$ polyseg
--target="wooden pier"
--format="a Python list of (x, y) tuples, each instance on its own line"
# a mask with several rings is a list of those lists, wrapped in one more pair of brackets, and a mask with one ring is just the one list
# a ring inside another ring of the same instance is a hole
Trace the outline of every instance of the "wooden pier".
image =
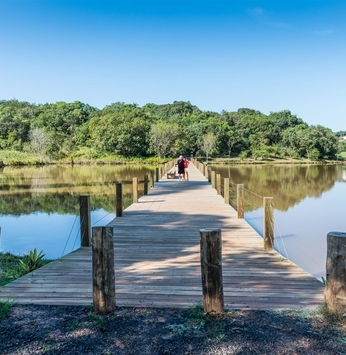
[[(114, 239), (116, 298), (116, 306), (186, 308), (202, 302), (200, 259), (200, 229), (211, 228), (220, 228), (222, 232), (223, 284), (225, 308), (248, 309), (304, 309), (317, 307), (323, 303), (324, 285), (296, 265), (282, 258), (277, 252), (263, 250), (263, 240), (244, 219), (238, 219), (237, 213), (211, 186), (198, 169), (191, 163), (189, 169), (190, 181), (163, 178), (143, 197), (123, 211), (123, 217), (115, 219), (107, 225), (114, 227)], [(0, 288), (0, 300), (9, 299), (21, 304), (71, 305), (88, 305), (92, 303), (92, 261), (91, 248), (83, 247), (5, 286)]]

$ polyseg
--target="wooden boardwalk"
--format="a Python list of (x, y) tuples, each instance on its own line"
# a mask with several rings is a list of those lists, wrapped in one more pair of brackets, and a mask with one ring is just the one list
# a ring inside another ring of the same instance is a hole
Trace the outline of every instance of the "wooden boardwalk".
[[(190, 163), (190, 181), (170, 180), (163, 178), (144, 196), (124, 211), (123, 217), (114, 219), (109, 225), (114, 227), (116, 292), (116, 305), (121, 306), (150, 307), (172, 307), (176, 308), (189, 307), (202, 302), (199, 244), (199, 230), (205, 228), (221, 228), (223, 244), (223, 273), (225, 308), (250, 309), (301, 309), (312, 308), (323, 304), (324, 285), (294, 264), (282, 259), (277, 252), (263, 250), (263, 240), (243, 219), (238, 219), (236, 211), (224, 202), (194, 165)], [(0, 289), (0, 300), (10, 299), (22, 304), (75, 305), (87, 305), (92, 303), (91, 248), (81, 248), (5, 286)]]

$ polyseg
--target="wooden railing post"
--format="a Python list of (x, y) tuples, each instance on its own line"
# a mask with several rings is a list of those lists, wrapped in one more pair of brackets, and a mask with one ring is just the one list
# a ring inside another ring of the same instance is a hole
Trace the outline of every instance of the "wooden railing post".
[(80, 224), (81, 246), (84, 247), (90, 247), (91, 245), (91, 222), (90, 201), (90, 196), (88, 195), (81, 195), (79, 199), (80, 209)]
[(150, 188), (153, 188), (154, 186), (155, 174), (153, 170), (151, 170), (150, 173)]
[(206, 179), (210, 182), (210, 177), (209, 172), (208, 165), (205, 165), (205, 175)]
[(327, 308), (331, 313), (336, 313), (342, 315), (346, 313), (346, 233), (333, 231), (328, 233), (327, 238), (327, 248), (326, 271), (326, 282), (324, 296)]
[(203, 297), (203, 304), (204, 312), (209, 312), (222, 313), (224, 309), (223, 281), (222, 276), (222, 250), (221, 229), (201, 229), (200, 234), (201, 269)]
[(137, 203), (138, 201), (138, 179), (137, 177), (133, 177), (133, 203)]
[(159, 180), (159, 168), (156, 168), (155, 173), (155, 182), (158, 182)]
[(270, 250), (274, 248), (274, 216), (273, 197), (264, 197), (263, 200), (263, 207), (264, 213), (263, 224), (263, 228), (264, 248), (266, 250)]
[(144, 192), (143, 190), (144, 195), (147, 195), (148, 194), (148, 190), (149, 180), (148, 174), (145, 174), (144, 177)]
[(122, 183), (118, 182), (117, 184), (116, 182), (116, 217), (122, 217), (123, 208), (123, 204), (122, 187)]
[(239, 220), (244, 218), (244, 197), (243, 184), (237, 184), (237, 210)]
[(211, 182), (212, 188), (215, 188), (216, 182), (216, 180), (215, 171), (211, 171)]
[(229, 204), (230, 200), (229, 199), (229, 178), (224, 178), (224, 202), (227, 204)]
[(114, 252), (113, 227), (93, 227), (92, 231), (93, 235), (92, 242), (92, 264), (93, 286), (93, 301), (94, 311), (98, 313), (106, 313), (114, 311), (116, 307), (115, 292)]
[(221, 193), (221, 176), (222, 175), (218, 174), (216, 176), (216, 186), (217, 194), (220, 195)]

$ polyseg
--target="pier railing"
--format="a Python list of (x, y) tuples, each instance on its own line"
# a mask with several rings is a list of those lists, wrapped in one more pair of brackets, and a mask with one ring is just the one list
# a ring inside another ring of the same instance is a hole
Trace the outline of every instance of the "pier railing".
[(213, 170), (206, 164), (199, 162), (196, 158), (191, 158), (192, 162), (202, 173), (208, 180), (219, 195), (223, 196), (225, 203), (230, 204), (237, 212), (239, 218), (244, 218), (245, 212), (254, 209), (263, 208), (263, 217), (262, 228), (256, 228), (258, 229), (262, 229), (262, 235), (264, 242), (264, 249), (269, 250), (274, 248), (274, 204), (273, 197), (263, 197), (249, 190), (245, 189), (243, 184), (237, 184), (229, 180), (229, 178), (223, 178)]

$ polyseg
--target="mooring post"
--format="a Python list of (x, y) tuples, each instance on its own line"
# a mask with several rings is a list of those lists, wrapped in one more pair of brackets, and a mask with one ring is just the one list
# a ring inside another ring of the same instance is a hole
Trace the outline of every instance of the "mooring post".
[(216, 186), (217, 194), (220, 195), (221, 193), (221, 174), (216, 174)]
[(224, 202), (227, 204), (229, 204), (229, 178), (224, 178)]
[(345, 314), (346, 310), (346, 233), (333, 231), (327, 234), (327, 248), (326, 271), (326, 282), (324, 296), (327, 308), (331, 313)]
[(138, 179), (137, 177), (133, 177), (133, 203), (137, 203), (138, 201)]
[(243, 184), (237, 184), (237, 210), (239, 220), (244, 218), (244, 197)]
[(144, 195), (147, 195), (148, 194), (148, 190), (149, 180), (148, 174), (145, 174), (144, 177), (144, 192), (143, 190)]
[(200, 250), (202, 283), (203, 295), (203, 304), (204, 312), (209, 312), (222, 313), (224, 309), (223, 281), (222, 276), (222, 252), (221, 229), (200, 229)]
[(114, 311), (116, 307), (115, 292), (115, 282), (114, 259), (113, 227), (93, 227), (92, 231), (93, 235), (92, 242), (92, 264), (93, 286), (93, 301), (94, 311), (100, 313), (106, 313)]
[(212, 171), (211, 172), (211, 182), (212, 188), (215, 188), (216, 186), (216, 174), (214, 170)]
[(151, 170), (150, 173), (150, 188), (153, 188), (154, 186), (155, 174), (153, 170)]
[(80, 226), (81, 246), (84, 247), (90, 247), (91, 245), (91, 223), (90, 196), (88, 195), (80, 195), (79, 199), (80, 211)]
[(122, 187), (122, 183), (118, 182), (117, 184), (116, 182), (116, 217), (122, 217), (123, 208), (123, 204)]
[(208, 166), (209, 165), (205, 165), (205, 175), (206, 179), (210, 182), (210, 176)]
[(273, 197), (264, 197), (263, 200), (263, 207), (264, 213), (263, 224), (263, 228), (264, 248), (266, 250), (270, 250), (274, 248), (274, 214)]

